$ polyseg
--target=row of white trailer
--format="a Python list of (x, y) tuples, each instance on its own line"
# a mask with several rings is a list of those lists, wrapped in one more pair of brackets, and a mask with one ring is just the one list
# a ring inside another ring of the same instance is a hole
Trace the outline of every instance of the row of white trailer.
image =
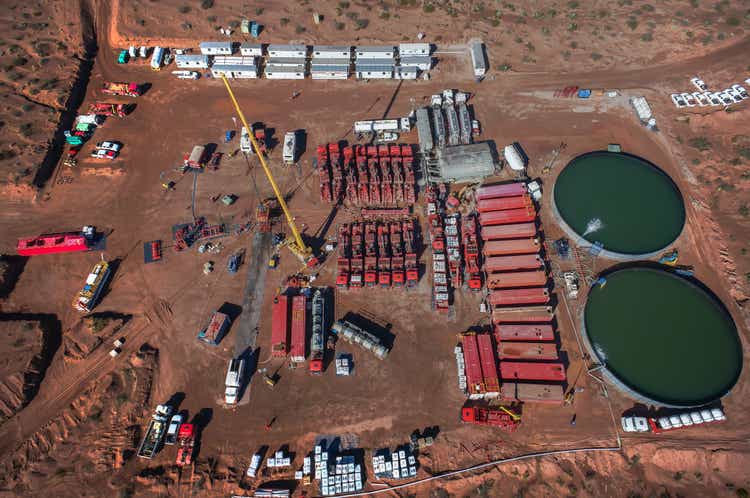
[(179, 69), (211, 69), (213, 77), (242, 78), (258, 78), (262, 76), (268, 79), (302, 79), (309, 75), (313, 79), (347, 79), (353, 74), (358, 79), (417, 79), (421, 71), (429, 71), (433, 64), (430, 44), (400, 44), (397, 52), (394, 46), (351, 47), (344, 46), (268, 45), (244, 43), (239, 46), (239, 56), (235, 56), (234, 45), (230, 42), (201, 42), (199, 54), (176, 55), (175, 62)]

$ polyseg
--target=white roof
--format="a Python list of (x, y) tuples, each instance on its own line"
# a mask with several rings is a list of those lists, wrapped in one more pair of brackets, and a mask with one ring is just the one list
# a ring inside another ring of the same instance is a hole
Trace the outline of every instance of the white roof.
[(208, 41), (206, 42), (200, 42), (200, 48), (227, 48), (231, 49), (232, 42), (226, 41), (228, 42), (220, 41)]
[(313, 52), (351, 52), (351, 46), (347, 46), (325, 45), (315, 45), (312, 49)]
[(373, 65), (389, 65), (393, 66), (395, 63), (395, 59), (391, 58), (369, 58), (365, 59), (359, 59), (355, 62), (357, 66), (364, 65), (370, 66)]
[(258, 43), (253, 43), (245, 42), (240, 45), (241, 50), (242, 48), (251, 49), (262, 49), (263, 45)]
[(395, 48), (394, 46), (359, 46), (355, 47), (355, 52), (370, 52), (368, 53), (377, 52), (393, 52)]
[(297, 72), (305, 72), (305, 66), (301, 64), (293, 66), (285, 66), (273, 64), (268, 64), (264, 67), (266, 72), (288, 72), (292, 73)]
[(240, 65), (236, 64), (232, 65), (228, 64), (227, 65), (217, 64), (212, 65), (212, 70), (224, 72), (258, 72), (258, 67), (254, 65)]
[(294, 45), (270, 44), (272, 45), (268, 45), (267, 49), (269, 52), (274, 51), (300, 51), (307, 52), (307, 46), (302, 44)]
[(288, 64), (304, 65), (306, 62), (306, 58), (302, 57), (272, 57), (267, 60), (267, 64), (281, 64), (290, 65)]

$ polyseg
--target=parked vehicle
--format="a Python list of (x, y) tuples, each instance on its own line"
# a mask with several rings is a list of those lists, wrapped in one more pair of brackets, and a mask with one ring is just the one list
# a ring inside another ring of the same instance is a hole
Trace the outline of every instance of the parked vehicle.
[(679, 94), (673, 94), (672, 93), (671, 98), (674, 104), (677, 108), (681, 108), (686, 107), (687, 103), (686, 105), (684, 98)]
[(157, 405), (150, 421), (143, 440), (136, 454), (142, 458), (151, 459), (159, 451), (165, 435), (169, 418), (172, 412), (172, 407), (169, 405)]
[(736, 85), (732, 85), (732, 89), (739, 93), (743, 99), (744, 99), (748, 98), (748, 94), (744, 87), (738, 84), (734, 84)]
[(721, 100), (716, 94), (709, 92), (705, 92), (703, 95), (707, 98), (710, 104), (710, 105), (715, 106), (722, 105), (722, 101)]
[(237, 403), (240, 389), (241, 387), (244, 373), (245, 361), (246, 360), (234, 358), (230, 360), (225, 381), (225, 402), (231, 405)]
[(177, 439), (178, 450), (176, 460), (176, 464), (179, 466), (191, 465), (192, 459), (195, 443), (195, 427), (193, 424), (185, 423), (180, 426)]
[(129, 54), (127, 50), (121, 50), (118, 55), (117, 63), (120, 64), (127, 64), (129, 60)]
[(241, 130), (240, 143), (240, 150), (244, 153), (248, 153), (252, 152), (252, 146), (249, 135), (249, 131), (243, 126)]
[(721, 100), (724, 105), (731, 105), (735, 101), (731, 98), (732, 97), (724, 92), (718, 92), (714, 94), (716, 96)]
[(175, 414), (171, 419), (170, 423), (168, 427), (165, 439), (165, 443), (169, 445), (173, 445), (177, 442), (177, 438), (179, 430), (184, 420), (183, 416), (180, 414)]
[(117, 152), (119, 152), (121, 148), (121, 144), (117, 142), (107, 141), (103, 141), (96, 144), (96, 148), (99, 149), (112, 151)]
[(724, 93), (730, 97), (732, 99), (734, 103), (738, 103), (742, 101), (743, 99), (740, 93), (732, 88), (728, 88), (724, 90)]
[(696, 103), (695, 100), (691, 94), (687, 93), (682, 93), (681, 96), (685, 101), (687, 106), (690, 107), (694, 107)]
[(696, 88), (702, 92), (707, 92), (708, 88), (704, 81), (698, 77), (694, 77), (690, 79), (690, 81)]
[(292, 164), (296, 162), (297, 146), (297, 134), (294, 130), (286, 133), (284, 140), (283, 153), (283, 159), (286, 164)]
[(97, 149), (91, 153), (91, 157), (97, 159), (105, 159), (114, 160), (117, 156), (117, 152), (110, 150), (101, 149)]
[(667, 431), (695, 425), (700, 425), (708, 423), (721, 422), (727, 419), (722, 409), (718, 408), (705, 409), (695, 410), (657, 418), (632, 416), (625, 416), (621, 418), (621, 425), (624, 432), (652, 432), (656, 434)]
[(145, 58), (148, 57), (149, 50), (148, 47), (144, 46), (141, 46), (139, 49), (139, 55), (141, 58)]
[(702, 93), (698, 92), (696, 92), (692, 93), (692, 95), (695, 99), (699, 106), (703, 107), (704, 106), (708, 105), (708, 101), (707, 100)]

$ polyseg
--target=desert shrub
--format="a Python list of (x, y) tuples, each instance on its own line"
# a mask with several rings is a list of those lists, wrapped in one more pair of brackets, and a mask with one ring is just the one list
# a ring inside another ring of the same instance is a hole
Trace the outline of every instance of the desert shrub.
[(363, 29), (367, 28), (369, 24), (369, 20), (367, 19), (359, 19), (356, 21), (357, 29)]
[(345, 28), (345, 24), (341, 22), (336, 22), (335, 25), (335, 29), (339, 30), (343, 30)]
[(300, 25), (297, 25), (295, 29), (295, 33), (298, 34), (304, 33), (306, 30), (306, 28)]
[(710, 150), (712, 146), (709, 140), (705, 137), (696, 137), (689, 140), (688, 143), (690, 146), (698, 150), (703, 151)]
[(178, 7), (178, 12), (182, 14), (186, 14), (190, 12), (191, 8), (190, 7), (186, 5), (181, 5), (183, 6)]
[(287, 18), (281, 18), (280, 21), (281, 26), (286, 26), (291, 21)]
[(425, 4), (423, 7), (423, 11), (426, 13), (431, 13), (435, 11), (435, 6), (432, 4)]
[(202, 0), (200, 6), (201, 4), (201, 8), (205, 10), (210, 9), (214, 6), (214, 1), (212, 0)]

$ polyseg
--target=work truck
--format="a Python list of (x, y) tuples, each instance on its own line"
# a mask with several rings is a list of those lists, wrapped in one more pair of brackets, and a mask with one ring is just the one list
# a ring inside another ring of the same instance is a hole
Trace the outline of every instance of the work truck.
[(152, 459), (161, 448), (168, 425), (170, 416), (172, 413), (172, 406), (165, 404), (161, 404), (156, 406), (155, 410), (150, 421), (143, 440), (137, 451), (138, 457)]

